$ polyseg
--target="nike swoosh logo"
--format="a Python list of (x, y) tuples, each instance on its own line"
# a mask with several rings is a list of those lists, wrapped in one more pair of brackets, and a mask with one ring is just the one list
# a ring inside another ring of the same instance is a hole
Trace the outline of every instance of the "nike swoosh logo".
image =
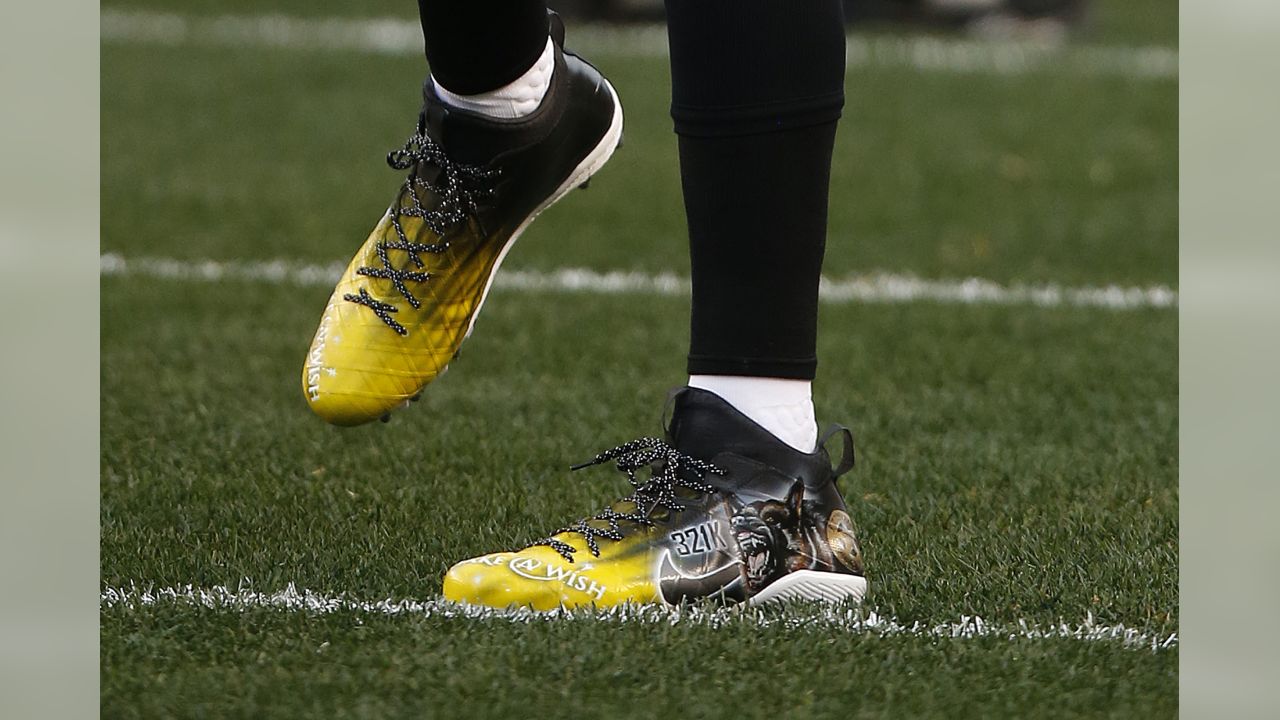
[(659, 573), (659, 587), (663, 600), (670, 604), (679, 604), (687, 600), (697, 600), (713, 595), (719, 594), (725, 599), (739, 601), (746, 599), (742, 586), (739, 564), (735, 561), (703, 575), (691, 576), (681, 573), (672, 562), (669, 554), (664, 554)]

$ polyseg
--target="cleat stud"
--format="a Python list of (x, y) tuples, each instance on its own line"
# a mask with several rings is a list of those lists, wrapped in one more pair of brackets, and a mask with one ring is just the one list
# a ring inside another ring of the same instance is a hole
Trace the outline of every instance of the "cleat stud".
[(579, 188), (584, 190), (589, 188), (590, 183), (590, 179), (588, 178), (589, 179), (583, 181), (579, 186)]
[(421, 391), (410, 398), (410, 402), (417, 402), (421, 399), (422, 395)]
[(382, 415), (380, 420), (383, 424), (388, 423), (391, 419), (390, 413), (385, 413), (387, 414)]

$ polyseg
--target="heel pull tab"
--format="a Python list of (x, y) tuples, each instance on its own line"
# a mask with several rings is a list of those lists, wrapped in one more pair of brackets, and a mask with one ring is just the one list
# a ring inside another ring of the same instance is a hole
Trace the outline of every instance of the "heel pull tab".
[(837, 478), (843, 475), (853, 468), (855, 464), (855, 454), (853, 433), (847, 428), (837, 424), (829, 427), (818, 441), (818, 446), (827, 451), (830, 457), (831, 453), (827, 445), (831, 438), (838, 434), (843, 438), (842, 451), (838, 465), (834, 469), (834, 474)]

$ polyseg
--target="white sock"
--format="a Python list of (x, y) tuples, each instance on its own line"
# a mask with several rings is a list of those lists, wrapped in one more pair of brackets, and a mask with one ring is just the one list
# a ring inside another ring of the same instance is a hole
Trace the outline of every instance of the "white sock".
[(555, 64), (554, 45), (549, 36), (542, 54), (530, 69), (510, 84), (495, 90), (473, 95), (459, 95), (451, 92), (432, 79), (434, 90), (441, 99), (451, 106), (499, 119), (514, 119), (527, 116), (537, 109), (549, 88)]
[(817, 439), (817, 426), (812, 398), (810, 381), (763, 377), (705, 375), (694, 375), (689, 378), (688, 385), (715, 393), (749, 418), (792, 447), (804, 453), (814, 452)]

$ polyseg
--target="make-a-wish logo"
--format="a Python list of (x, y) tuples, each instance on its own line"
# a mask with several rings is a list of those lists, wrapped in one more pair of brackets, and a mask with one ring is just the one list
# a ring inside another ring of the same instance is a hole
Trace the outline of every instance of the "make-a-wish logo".
[(459, 565), (480, 564), (490, 567), (497, 567), (507, 564), (509, 556), (501, 554), (496, 554), (473, 558), (461, 561)]
[(307, 397), (313, 402), (320, 400), (320, 373), (321, 367), (324, 363), (324, 344), (329, 341), (329, 316), (325, 315), (325, 319), (320, 321), (320, 329), (316, 333), (315, 341), (311, 343), (311, 352), (307, 356)]
[(597, 601), (602, 601), (607, 588), (582, 574), (580, 570), (572, 570), (556, 564), (544, 563), (534, 558), (513, 556), (508, 563), (508, 568), (517, 575), (534, 581), (558, 581), (570, 588), (594, 596)]

